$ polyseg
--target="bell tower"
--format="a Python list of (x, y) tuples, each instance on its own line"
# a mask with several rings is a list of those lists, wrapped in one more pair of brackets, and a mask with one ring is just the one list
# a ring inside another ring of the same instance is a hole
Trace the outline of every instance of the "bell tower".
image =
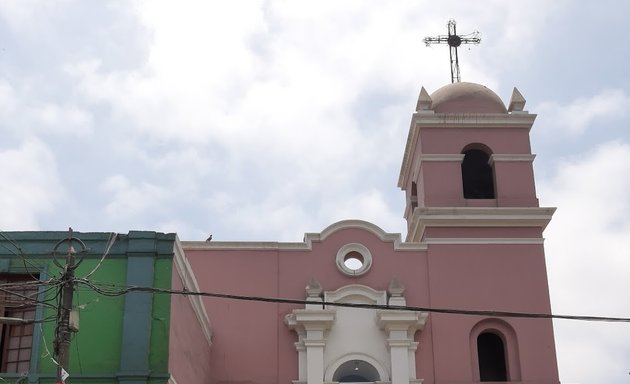
[[(536, 196), (532, 162), (535, 156), (531, 154), (529, 132), (537, 115), (524, 111), (525, 99), (515, 87), (508, 109), (493, 91), (482, 85), (463, 82), (446, 85), (430, 95), (422, 88), (411, 122), (398, 184), (406, 193), (406, 207), (404, 215), (408, 225), (407, 241), (420, 241), (427, 235), (426, 231), (434, 220), (460, 214), (479, 220), (495, 219), (501, 221), (501, 225), (527, 226), (531, 224), (543, 229), (553, 213), (553, 209), (539, 208)], [(488, 226), (470, 220), (469, 225)]]
[[(508, 108), (493, 91), (479, 84), (461, 82), (444, 86), (430, 95), (422, 88), (411, 122), (398, 183), (406, 197), (407, 242), (425, 245), (428, 273), (426, 282), (432, 308), (551, 314), (542, 233), (556, 209), (540, 207), (536, 195), (529, 135), (536, 116), (524, 110), (525, 100), (515, 87)], [(547, 319), (529, 320), (497, 316), (452, 316), (433, 313), (428, 320), (431, 334), (435, 383), (496, 382), (558, 383), (557, 367), (552, 322)]]

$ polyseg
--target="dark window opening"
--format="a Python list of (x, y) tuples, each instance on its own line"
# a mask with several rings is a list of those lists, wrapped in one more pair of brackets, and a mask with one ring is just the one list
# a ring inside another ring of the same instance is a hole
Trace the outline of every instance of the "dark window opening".
[[(8, 373), (21, 373), (28, 372), (30, 367), (34, 328), (34, 324), (9, 324), (5, 323), (0, 325), (0, 371)], [(0, 293), (0, 316), (34, 321), (36, 308), (35, 303), (38, 293), (37, 285), (31, 284), (34, 280), (31, 276), (15, 275), (0, 276), (0, 282), (3, 286), (4, 291)]]
[(499, 335), (488, 332), (483, 332), (477, 338), (477, 346), (480, 377), (480, 382), (486, 382), (507, 381), (506, 357), (503, 341)]
[(462, 175), (464, 198), (469, 199), (495, 199), (494, 179), (492, 167), (489, 164), (489, 158), (488, 154), (481, 150), (475, 149), (471, 149), (464, 152), (464, 159), (462, 163)]
[(416, 183), (414, 182), (412, 182), (411, 187), (411, 195), (410, 200), (412, 211), (416, 208), (418, 207), (417, 187)]
[(333, 376), (333, 381), (341, 383), (363, 383), (380, 381), (380, 376), (374, 366), (365, 361), (359, 360), (351, 360), (342, 364), (335, 372)]
[(339, 379), (339, 383), (363, 383), (368, 382), (370, 381), (366, 378), (362, 376), (358, 375), (350, 375), (342, 377)]

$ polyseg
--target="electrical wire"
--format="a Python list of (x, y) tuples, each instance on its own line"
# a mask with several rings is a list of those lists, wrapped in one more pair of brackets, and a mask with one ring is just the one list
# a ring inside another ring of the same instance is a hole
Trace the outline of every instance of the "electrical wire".
[(30, 276), (35, 280), (39, 280), (39, 278), (32, 274), (28, 268), (26, 264), (30, 264), (36, 270), (41, 273), (43, 273), (40, 266), (37, 265), (28, 260), (19, 244), (15, 241), (8, 237), (4, 232), (4, 231), (0, 230), (0, 236), (1, 236), (12, 245), (20, 252), (18, 253), (12, 250), (4, 244), (0, 243), (3, 247), (16, 256), (20, 257), (23, 263), (25, 269)]
[(443, 314), (464, 315), (496, 317), (542, 319), (555, 319), (587, 321), (630, 323), (630, 317), (615, 317), (537, 313), (509, 311), (452, 309), (448, 308), (434, 308), (414, 306), (382, 305), (377, 304), (347, 303), (320, 301), (315, 302), (302, 299), (292, 299), (272, 297), (252, 296), (207, 292), (193, 292), (186, 290), (175, 290), (150, 287), (129, 286), (124, 288), (116, 289), (109, 288), (103, 289), (88, 280), (77, 279), (77, 283), (87, 285), (99, 293), (108, 296), (119, 296), (134, 292), (140, 292), (209, 297), (245, 301), (305, 305), (317, 304), (322, 306), (358, 308), (370, 309), (423, 312)]
[[(0, 292), (3, 292), (9, 295), (15, 296), (26, 300), (26, 302), (21, 301), (22, 305), (21, 306), (27, 305), (38, 304), (42, 304), (56, 309), (56, 307), (46, 301), (41, 301), (32, 297), (30, 297), (27, 295), (6, 289), (2, 288), (0, 288)], [(35, 293), (36, 296), (40, 293), (36, 292)]]
[(83, 277), (85, 279), (89, 278), (92, 275), (98, 270), (105, 259), (106, 257), (109, 253), (116, 240), (117, 240), (118, 234), (112, 232), (110, 235), (109, 239), (104, 252), (100, 260), (96, 266), (95, 266), (93, 270)]

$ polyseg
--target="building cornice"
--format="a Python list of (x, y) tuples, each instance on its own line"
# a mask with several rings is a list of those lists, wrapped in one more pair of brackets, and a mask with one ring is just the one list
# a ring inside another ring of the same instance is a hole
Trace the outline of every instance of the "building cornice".
[(303, 242), (241, 241), (182, 241), (181, 244), (184, 250), (275, 250), (298, 251), (308, 251), (312, 250), (312, 243), (322, 241), (334, 233), (341, 230), (354, 228), (364, 230), (373, 234), (382, 241), (392, 243), (395, 250), (426, 250), (426, 245), (414, 243), (409, 243), (403, 242), (400, 233), (389, 233), (374, 224), (363, 220), (353, 219), (337, 221), (327, 227), (320, 233), (306, 233)]
[(412, 226), (408, 234), (407, 241), (420, 242), (427, 227), (536, 227), (544, 230), (551, 219), (556, 208), (538, 207), (420, 207), (415, 209), (412, 219)]
[(533, 162), (535, 158), (535, 154), (491, 154), (489, 161), (490, 166), (497, 162)]
[(418, 127), (455, 128), (465, 128), (469, 127), (474, 128), (521, 128), (530, 129), (534, 122), (537, 115), (528, 113), (511, 113), (507, 114), (499, 113), (433, 113), (426, 111), (413, 113), (411, 124)]
[(426, 244), (453, 245), (468, 245), (491, 244), (517, 244), (521, 245), (534, 244), (544, 244), (544, 238), (425, 238), (422, 242)]

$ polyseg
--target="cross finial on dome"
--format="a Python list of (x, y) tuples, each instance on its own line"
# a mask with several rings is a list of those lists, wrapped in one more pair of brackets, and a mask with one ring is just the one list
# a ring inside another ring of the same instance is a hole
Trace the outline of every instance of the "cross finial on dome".
[(458, 53), (457, 48), (462, 44), (479, 44), (481, 41), (480, 35), (478, 31), (465, 35), (457, 35), (456, 30), (456, 22), (452, 18), (448, 23), (448, 35), (442, 35), (434, 37), (425, 37), (424, 41), (427, 47), (433, 44), (441, 44), (445, 43), (449, 45), (450, 49), (450, 53), (451, 73), (452, 83), (459, 82), (461, 81), (458, 58)]

